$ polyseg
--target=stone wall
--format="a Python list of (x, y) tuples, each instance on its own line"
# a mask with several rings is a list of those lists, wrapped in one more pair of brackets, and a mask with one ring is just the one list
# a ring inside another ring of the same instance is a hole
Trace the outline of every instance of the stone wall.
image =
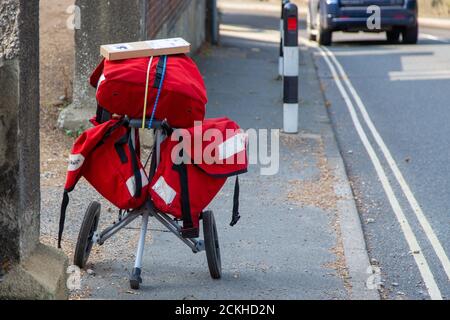
[(146, 29), (148, 38), (154, 38), (157, 34), (164, 24), (171, 23), (177, 20), (192, 0), (150, 0), (144, 1), (146, 8), (145, 7), (146, 16)]
[(35, 31), (39, 30), (38, 21), (38, 7), (34, 1), (2, 0), (0, 7), (0, 24), (2, 31), (0, 35), (0, 59), (2, 60), (0, 68), (0, 241), (2, 245), (0, 249), (0, 260), (9, 259), (11, 263), (19, 262), (28, 257), (39, 240), (39, 213), (40, 209), (39, 186), (39, 49), (39, 38)]
[(67, 290), (65, 286), (67, 259), (62, 252), (39, 243), (40, 225), (39, 109), (39, 1), (21, 0), (0, 0), (0, 157), (0, 299), (67, 299)]
[(169, 20), (161, 26), (160, 30), (156, 34), (155, 38), (182, 37), (192, 44), (192, 53), (195, 53), (201, 46), (205, 39), (206, 4), (206, 0), (191, 0), (186, 2), (186, 7), (180, 8), (180, 12), (175, 12), (172, 14), (176, 15), (177, 19)]
[(69, 129), (76, 130), (89, 125), (88, 119), (94, 115), (96, 106), (95, 95), (95, 91), (89, 84), (88, 80), (93, 70), (101, 60), (100, 51), (100, 45), (104, 44), (134, 41), (138, 41), (144, 38), (142, 28), (144, 24), (144, 18), (141, 14), (142, 8), (142, 0), (111, 0), (107, 1), (99, 0), (76, 0), (75, 5), (80, 8), (81, 22), (80, 28), (75, 30), (75, 58), (73, 98), (72, 104), (63, 111), (58, 122), (60, 126)]

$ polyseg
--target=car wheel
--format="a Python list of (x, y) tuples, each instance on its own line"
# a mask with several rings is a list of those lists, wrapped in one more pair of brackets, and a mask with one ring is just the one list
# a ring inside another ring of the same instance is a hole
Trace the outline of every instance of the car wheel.
[(403, 43), (408, 44), (416, 44), (418, 40), (418, 25), (414, 25), (416, 26), (405, 28), (402, 33), (402, 37)]
[(318, 33), (317, 34), (317, 41), (319, 45), (327, 46), (331, 45), (332, 41), (332, 32), (329, 30), (325, 30), (321, 24), (320, 9), (317, 15), (316, 21)]
[(400, 35), (400, 31), (398, 30), (394, 30), (390, 31), (387, 31), (386, 34), (388, 42), (393, 43), (397, 43), (399, 41)]

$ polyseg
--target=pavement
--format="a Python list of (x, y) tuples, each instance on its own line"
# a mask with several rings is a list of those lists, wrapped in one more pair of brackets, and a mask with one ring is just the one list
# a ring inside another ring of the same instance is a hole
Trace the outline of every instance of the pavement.
[[(329, 111), (362, 219), (364, 232), (372, 262), (380, 267), (383, 286), (381, 292), (383, 299), (448, 299), (450, 295), (450, 273), (448, 255), (450, 251), (449, 224), (449, 164), (450, 150), (448, 141), (450, 113), (448, 106), (448, 89), (450, 82), (450, 31), (443, 29), (426, 28), (421, 26), (418, 45), (386, 44), (385, 34), (333, 34), (334, 43), (325, 54), (318, 49), (314, 55), (320, 79), (330, 106)], [(327, 63), (324, 55), (329, 58), (331, 66)], [(338, 74), (333, 75), (333, 67)]]
[[(234, 228), (228, 225), (231, 216), (233, 183), (231, 178), (210, 206), (216, 216), (221, 247), (223, 276), (221, 280), (210, 279), (204, 252), (195, 254), (153, 219), (150, 223), (143, 264), (143, 283), (139, 291), (129, 290), (128, 275), (132, 268), (138, 233), (138, 222), (134, 223), (101, 247), (95, 247), (86, 271), (81, 274), (81, 289), (72, 292), (72, 299), (338, 299), (379, 299), (376, 286), (366, 286), (373, 276), (359, 217), (342, 158), (337, 145), (314, 62), (315, 50), (306, 46), (300, 47), (300, 91), (299, 134), (290, 135), (279, 132), (282, 125), (282, 82), (278, 80), (279, 12), (265, 9), (258, 10), (232, 6), (238, 4), (251, 4), (255, 1), (220, 1), (228, 5), (223, 7), (220, 46), (214, 47), (205, 46), (195, 57), (207, 85), (209, 99), (207, 117), (227, 116), (236, 121), (245, 129), (268, 130), (269, 137), (279, 142), (279, 170), (273, 175), (261, 175), (262, 169), (268, 165), (261, 157), (258, 163), (250, 166), (249, 172), (241, 177), (241, 220)], [(72, 254), (83, 212), (90, 201), (100, 198), (87, 184), (81, 183), (71, 195), (72, 200), (68, 209), (64, 247), (68, 254)], [(45, 186), (42, 190), (42, 237), (52, 243), (56, 236), (61, 186)], [(102, 200), (102, 227), (113, 221), (116, 213), (110, 205)], [(270, 148), (275, 161), (277, 155), (276, 144)]]
[(428, 28), (448, 29), (450, 29), (450, 18), (441, 18), (423, 17), (419, 17), (419, 22), (420, 26)]

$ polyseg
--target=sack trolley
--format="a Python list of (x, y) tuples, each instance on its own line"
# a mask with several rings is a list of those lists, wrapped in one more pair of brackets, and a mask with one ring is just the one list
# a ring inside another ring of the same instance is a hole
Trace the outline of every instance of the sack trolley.
[[(102, 245), (110, 238), (137, 218), (141, 217), (141, 226), (139, 239), (136, 253), (134, 266), (129, 279), (130, 287), (135, 290), (139, 289), (142, 279), (141, 275), (145, 241), (148, 225), (149, 217), (153, 217), (158, 221), (190, 248), (193, 253), (206, 252), (207, 262), (210, 274), (213, 279), (221, 279), (221, 258), (218, 234), (215, 220), (213, 212), (209, 210), (202, 212), (200, 217), (203, 225), (203, 239), (195, 238), (184, 238), (181, 233), (181, 228), (180, 221), (171, 217), (163, 212), (157, 212), (149, 198), (144, 205), (137, 209), (125, 211), (121, 210), (117, 221), (102, 231), (98, 230), (101, 208), (100, 202), (95, 201), (91, 202), (86, 210), (82, 224), (79, 233), (74, 255), (74, 264), (81, 268), (85, 268), (91, 251), (94, 245)], [(172, 130), (166, 121), (152, 121), (146, 120), (145, 128), (154, 130), (155, 134), (154, 144), (152, 150), (149, 173), (149, 181), (152, 178), (159, 163), (160, 155), (160, 144), (168, 137), (168, 133)], [(131, 137), (136, 137), (136, 130), (142, 127), (142, 119), (130, 119), (129, 124), (132, 131)], [(134, 147), (137, 142), (133, 139)]]

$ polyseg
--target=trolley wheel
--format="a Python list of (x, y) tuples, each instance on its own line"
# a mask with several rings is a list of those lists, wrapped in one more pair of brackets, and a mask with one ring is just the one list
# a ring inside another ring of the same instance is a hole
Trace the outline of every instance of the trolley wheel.
[(221, 259), (219, 242), (217, 230), (215, 221), (214, 216), (212, 211), (205, 211), (202, 216), (203, 222), (203, 230), (204, 236), (205, 248), (209, 271), (213, 279), (221, 279)]
[(86, 211), (80, 230), (75, 250), (74, 259), (74, 264), (81, 268), (84, 268), (88, 260), (93, 244), (92, 240), (95, 233), (97, 229), (99, 222), (101, 206), (99, 203), (95, 201), (90, 203), (90, 204)]

